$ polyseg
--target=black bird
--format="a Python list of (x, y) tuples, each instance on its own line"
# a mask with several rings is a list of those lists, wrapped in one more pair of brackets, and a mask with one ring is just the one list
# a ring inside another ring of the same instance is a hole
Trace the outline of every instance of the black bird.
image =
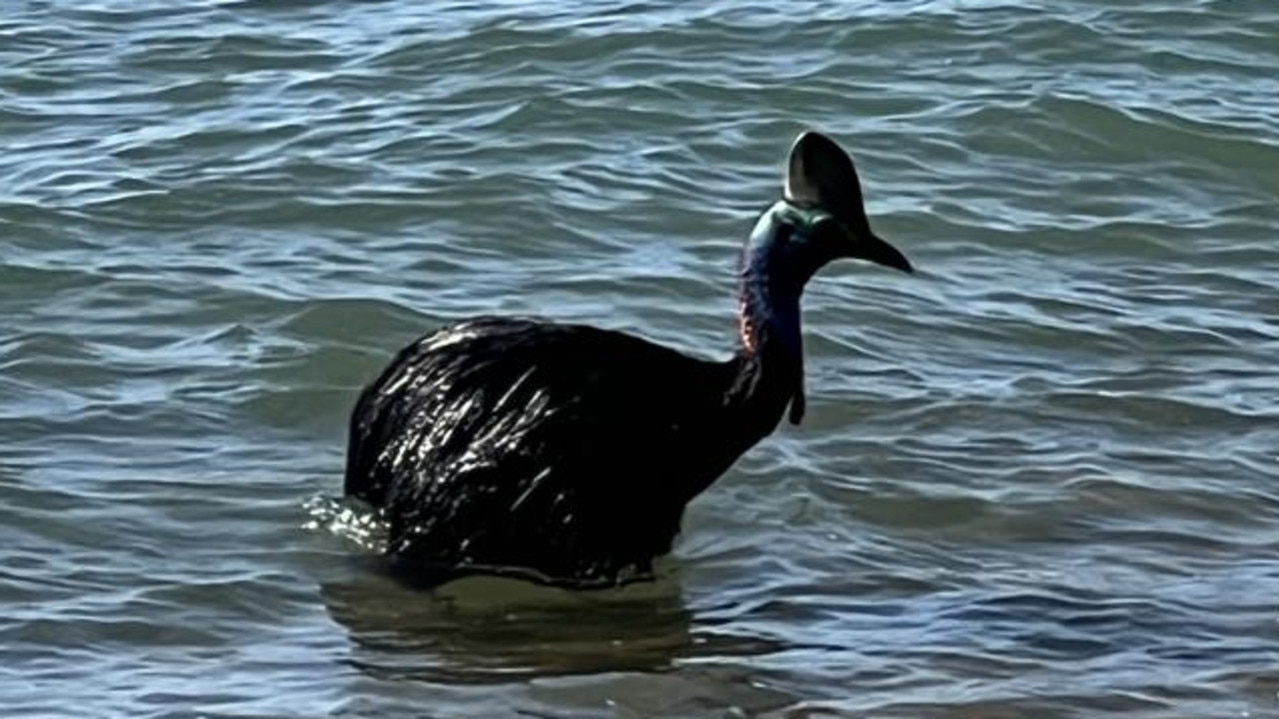
[(825, 135), (805, 131), (791, 146), (782, 199), (764, 211), (746, 243), (740, 273), (739, 346), (731, 358), (720, 362), (699, 359), (631, 335), (587, 326), (521, 318), (482, 317), (445, 327), (407, 346), (360, 396), (351, 418), (344, 492), (377, 507), (390, 525), (386, 550), (394, 566), (432, 585), (468, 573), (511, 574), (550, 584), (574, 587), (610, 586), (652, 577), (652, 560), (670, 551), (686, 505), (778, 425), (785, 411), (794, 425), (805, 415), (800, 299), (805, 283), (830, 260), (857, 258), (912, 272), (908, 259), (871, 231), (852, 159)]

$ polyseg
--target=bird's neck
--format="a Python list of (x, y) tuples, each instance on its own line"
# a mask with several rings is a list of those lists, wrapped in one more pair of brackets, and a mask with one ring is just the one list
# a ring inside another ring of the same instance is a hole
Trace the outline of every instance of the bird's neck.
[(747, 251), (742, 268), (738, 308), (739, 320), (739, 346), (736, 359), (737, 371), (733, 387), (729, 392), (730, 402), (754, 418), (768, 433), (775, 427), (789, 402), (791, 422), (797, 424), (804, 412), (803, 381), (803, 362), (800, 303), (802, 283), (778, 274), (771, 259), (771, 247), (750, 247)]
[(794, 355), (798, 360), (802, 347), (799, 292), (789, 292), (769, 273), (767, 263), (757, 261), (755, 266), (747, 266), (743, 271), (738, 303), (739, 335), (739, 348), (741, 353), (754, 356), (777, 355)]

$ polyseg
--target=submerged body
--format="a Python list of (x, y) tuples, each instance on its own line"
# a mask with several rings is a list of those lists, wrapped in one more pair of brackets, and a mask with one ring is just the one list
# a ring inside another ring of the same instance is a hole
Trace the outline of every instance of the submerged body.
[(448, 567), (507, 571), (525, 569), (545, 580), (602, 585), (651, 574), (651, 559), (669, 551), (685, 506), (746, 450), (775, 427), (786, 397), (774, 389), (781, 367), (740, 355), (725, 363), (705, 362), (625, 334), (578, 325), (562, 325), (527, 319), (482, 318), (446, 328), (410, 346), (360, 400), (352, 433), (347, 492), (389, 511), (389, 553), (429, 571), (447, 573)]
[(827, 138), (806, 132), (792, 149), (785, 199), (766, 211), (752, 234), (743, 261), (739, 347), (729, 360), (708, 362), (621, 332), (529, 319), (485, 317), (446, 327), (405, 348), (359, 398), (351, 423), (344, 491), (382, 510), (389, 525), (388, 552), (403, 569), (435, 581), (470, 572), (517, 573), (545, 582), (578, 586), (612, 585), (651, 576), (653, 559), (670, 551), (686, 505), (754, 444), (774, 430), (789, 406), (791, 422), (799, 423), (804, 410), (799, 301), (805, 282), (823, 265), (839, 256), (862, 257), (910, 271), (906, 259), (869, 231), (851, 161)]

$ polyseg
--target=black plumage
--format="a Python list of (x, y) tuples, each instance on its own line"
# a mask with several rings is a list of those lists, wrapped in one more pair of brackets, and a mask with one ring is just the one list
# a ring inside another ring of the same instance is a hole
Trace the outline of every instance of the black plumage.
[(910, 272), (907, 259), (870, 231), (851, 159), (825, 136), (808, 131), (792, 146), (783, 199), (765, 211), (746, 246), (741, 272), (740, 345), (731, 358), (720, 362), (702, 360), (625, 333), (540, 319), (483, 317), (446, 327), (407, 346), (360, 396), (351, 419), (344, 491), (382, 510), (389, 525), (387, 552), (399, 567), (432, 582), (471, 572), (518, 574), (549, 583), (579, 586), (613, 585), (651, 576), (653, 559), (670, 551), (686, 505), (778, 424), (789, 405), (791, 422), (799, 423), (804, 411), (802, 343), (799, 332), (799, 300), (804, 284), (823, 264), (841, 257), (861, 257)]

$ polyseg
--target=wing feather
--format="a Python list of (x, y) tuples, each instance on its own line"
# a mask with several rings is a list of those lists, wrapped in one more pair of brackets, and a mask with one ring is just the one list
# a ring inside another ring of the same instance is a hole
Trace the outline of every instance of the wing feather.
[[(424, 338), (405, 349), (361, 397), (354, 412), (346, 491), (386, 510), (391, 526), (391, 552), (422, 551), (441, 563), (495, 562), (536, 565), (556, 555), (566, 566), (543, 567), (548, 573), (616, 573), (617, 566), (582, 566), (583, 562), (617, 561), (659, 553), (669, 548), (586, 546), (627, 536), (617, 523), (640, 521), (678, 524), (679, 518), (659, 514), (684, 502), (671, 502), (667, 493), (681, 486), (680, 472), (698, 472), (696, 463), (687, 463), (687, 427), (709, 421), (723, 368), (632, 336), (589, 327), (506, 319), (483, 319), (451, 327)], [(633, 541), (664, 533), (635, 531)], [(544, 546), (531, 546), (529, 538), (541, 538)], [(511, 556), (525, 546), (529, 556)]]

